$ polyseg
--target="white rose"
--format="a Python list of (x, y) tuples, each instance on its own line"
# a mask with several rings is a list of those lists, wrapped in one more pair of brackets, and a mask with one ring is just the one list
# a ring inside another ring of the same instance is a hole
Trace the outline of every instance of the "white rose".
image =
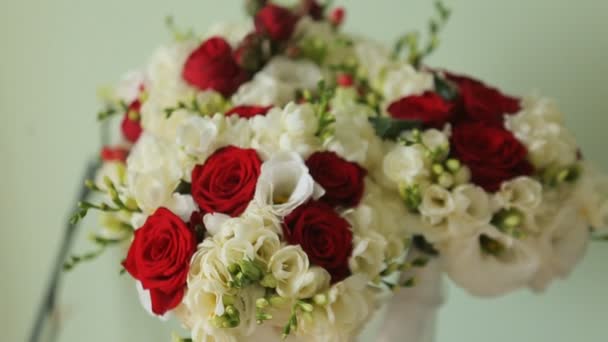
[(554, 102), (548, 99), (531, 97), (524, 100), (522, 104), (522, 111), (515, 115), (505, 117), (505, 125), (526, 147), (532, 162), (537, 169), (542, 169), (554, 165), (567, 166), (572, 164), (576, 161), (577, 147), (573, 136), (565, 127), (562, 116)]
[(320, 69), (313, 62), (302, 60), (293, 60), (282, 56), (274, 58), (260, 71), (255, 76), (252, 81), (243, 84), (232, 98), (232, 102), (237, 105), (258, 105), (269, 106), (271, 105), (282, 106), (295, 99), (295, 92), (299, 89), (316, 89), (318, 82), (323, 78)]
[(314, 181), (302, 159), (298, 154), (291, 152), (281, 152), (276, 154), (270, 159), (263, 163), (256, 187), (254, 198), (256, 205), (263, 207), (270, 207), (275, 214), (281, 216), (286, 216), (297, 207), (309, 200), (311, 198), (318, 199), (323, 195), (324, 191)]
[(144, 133), (135, 145), (127, 160), (127, 175), (129, 190), (130, 193), (144, 213), (150, 213), (170, 200), (173, 192), (179, 183), (182, 176), (182, 172), (179, 162), (176, 157), (177, 151), (170, 145), (148, 133)]
[(538, 208), (542, 200), (542, 185), (537, 181), (528, 177), (518, 177), (518, 178), (502, 183), (499, 191), (494, 196), (495, 200), (500, 207), (505, 208), (516, 208), (524, 212), (532, 212)]
[(277, 292), (280, 296), (292, 298), (295, 297), (300, 289), (300, 284), (296, 282), (309, 268), (309, 261), (306, 254), (299, 245), (291, 245), (282, 248), (275, 253), (270, 259), (268, 265), (268, 269), (277, 281)]
[(417, 71), (412, 65), (401, 62), (397, 63), (390, 63), (383, 71), (383, 76), (379, 88), (384, 96), (385, 102), (387, 105), (401, 98), (413, 95), (419, 95), (428, 90), (433, 89), (434, 85), (433, 75), (425, 71)]
[(385, 156), (383, 163), (383, 170), (387, 177), (392, 181), (399, 184), (413, 184), (416, 180), (418, 178), (426, 176), (428, 172), (425, 167), (424, 150), (419, 146), (413, 146), (395, 145), (391, 151)]
[[(452, 239), (439, 246), (442, 264), (449, 277), (459, 286), (474, 295), (484, 297), (498, 296), (515, 290), (527, 285), (538, 270), (540, 265), (540, 258), (534, 241), (529, 240), (519, 240), (504, 234), (495, 227), (488, 225), (473, 235)], [(482, 248), (481, 241), (491, 241), (498, 244), (500, 250), (494, 255), (487, 252)]]

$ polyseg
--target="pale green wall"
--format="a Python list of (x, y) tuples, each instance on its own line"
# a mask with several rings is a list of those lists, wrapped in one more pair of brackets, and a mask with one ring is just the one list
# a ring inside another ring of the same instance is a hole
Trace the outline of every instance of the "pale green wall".
[[(191, 25), (201, 31), (215, 20), (241, 18), (240, 0), (219, 1), (199, 0), (161, 1), (110, 0), (96, 1), (74, 0), (1, 0), (0, 6), (0, 217), (2, 224), (0, 243), (0, 341), (23, 341), (58, 242), (63, 221), (77, 186), (76, 182), (86, 159), (95, 153), (97, 147), (95, 90), (97, 85), (112, 82), (123, 72), (143, 61), (157, 44), (168, 38), (163, 26), (163, 17), (173, 13), (180, 24)], [(608, 127), (608, 94), (606, 87), (608, 48), (607, 0), (453, 0), (448, 2), (455, 10), (441, 49), (430, 61), (434, 64), (473, 73), (514, 93), (525, 94), (537, 89), (558, 99), (588, 158), (597, 160), (603, 169), (608, 170), (608, 157), (603, 153), (605, 132)], [(503, 342), (511, 341), (594, 342), (607, 341), (608, 294), (607, 245), (593, 245), (587, 258), (569, 281), (558, 284), (542, 297), (523, 292), (493, 301), (472, 299), (456, 288), (450, 288), (449, 300), (440, 317), (439, 342), (480, 341)], [(166, 330), (139, 310), (128, 278), (118, 276), (119, 252), (70, 273), (61, 303), (65, 328), (60, 341), (167, 341)], [(422, 26), (430, 12), (430, 0), (360, 0), (348, 2), (348, 28), (388, 42), (405, 30)], [(82, 251), (88, 247), (83, 238), (77, 248)]]

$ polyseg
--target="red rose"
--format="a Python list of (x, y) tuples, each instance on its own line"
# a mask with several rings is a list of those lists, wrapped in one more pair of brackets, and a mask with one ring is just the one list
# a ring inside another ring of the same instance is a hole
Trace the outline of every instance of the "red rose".
[(255, 17), (255, 26), (258, 33), (266, 35), (275, 41), (284, 41), (289, 40), (294, 30), (299, 17), (293, 14), (289, 9), (272, 4), (268, 4), (257, 13)]
[(479, 123), (464, 123), (455, 127), (451, 139), (452, 151), (457, 158), (471, 169), (472, 181), (489, 192), (494, 192), (498, 190), (502, 182), (509, 180), (518, 176), (529, 175), (533, 172), (533, 168), (526, 158), (528, 150), (514, 137), (512, 133), (502, 128), (478, 122)]
[(104, 146), (101, 151), (100, 156), (103, 162), (121, 162), (125, 163), (129, 153), (129, 150), (121, 147), (116, 147)]
[(364, 191), (364, 178), (366, 174), (365, 170), (357, 164), (347, 161), (343, 159), (333, 152), (317, 152), (310, 156), (306, 162), (306, 164), (313, 179), (324, 188), (325, 193), (320, 200), (333, 206), (350, 207), (358, 206)]
[(400, 119), (413, 120), (421, 121), (425, 126), (437, 128), (441, 128), (452, 118), (452, 113), (453, 105), (434, 92), (426, 92), (421, 95), (408, 96), (400, 99), (390, 104), (387, 110), (392, 117)]
[(448, 74), (447, 77), (458, 85), (463, 115), (465, 118), (473, 121), (481, 121), (500, 126), (502, 126), (504, 121), (504, 115), (517, 113), (521, 109), (520, 104), (520, 99), (503, 94), (495, 88), (486, 85), (480, 81), (468, 77)]
[(332, 25), (337, 26), (341, 25), (343, 23), (345, 16), (346, 13), (344, 8), (342, 7), (338, 7), (334, 9), (333, 9), (331, 13), (330, 14), (329, 20)]
[(168, 311), (178, 306), (182, 299), (186, 286), (186, 282), (191, 257), (196, 250), (196, 239), (194, 234), (181, 219), (166, 208), (158, 208), (146, 221), (142, 227), (135, 231), (134, 239), (129, 249), (127, 257), (123, 264), (125, 268), (133, 277), (141, 282), (143, 288), (150, 291), (153, 312), (158, 315), (162, 315)]
[(349, 74), (343, 73), (339, 73), (336, 78), (336, 82), (339, 86), (347, 88), (350, 87), (354, 85), (354, 78)]
[(335, 212), (332, 207), (324, 203), (312, 201), (297, 208), (285, 218), (283, 229), (286, 238), (289, 243), (294, 245), (299, 244), (307, 254), (311, 263), (324, 268), (330, 273), (333, 283), (343, 280), (350, 275), (348, 260), (352, 252), (352, 234), (349, 223)]
[(230, 115), (237, 115), (243, 118), (249, 118), (253, 117), (257, 115), (265, 115), (273, 106), (254, 106), (244, 105), (240, 106), (234, 107), (226, 112), (225, 115), (229, 116)]
[(138, 98), (130, 104), (123, 118), (121, 125), (121, 130), (123, 135), (129, 142), (134, 143), (138, 140), (142, 132), (142, 127), (140, 122), (141, 102)]
[(244, 149), (232, 146), (228, 146), (218, 150), (205, 161), (204, 165), (197, 165), (192, 172), (191, 192), (194, 199), (202, 210), (206, 213), (213, 213), (217, 212), (229, 215), (233, 217), (239, 216), (245, 210), (249, 203), (253, 199), (258, 178), (260, 173), (261, 161), (255, 150), (251, 149)]
[(248, 80), (248, 75), (245, 70), (240, 67), (234, 59), (231, 46), (222, 38), (218, 37), (213, 37), (203, 42), (196, 50), (194, 50), (186, 61), (182, 72), (182, 76), (185, 81), (191, 85), (201, 90), (214, 90), (225, 96), (229, 96), (235, 92), (241, 84)]

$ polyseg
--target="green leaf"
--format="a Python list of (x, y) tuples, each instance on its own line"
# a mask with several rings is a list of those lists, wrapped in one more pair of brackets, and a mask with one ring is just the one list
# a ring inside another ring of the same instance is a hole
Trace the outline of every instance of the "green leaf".
[(434, 75), (434, 80), (435, 90), (443, 99), (447, 101), (451, 101), (455, 100), (458, 96), (458, 91), (456, 87), (445, 79), (438, 75)]
[(384, 139), (394, 140), (398, 138), (403, 131), (419, 128), (421, 127), (421, 122), (413, 120), (406, 120), (396, 119), (388, 117), (372, 117), (368, 119), (372, 124), (378, 136)]

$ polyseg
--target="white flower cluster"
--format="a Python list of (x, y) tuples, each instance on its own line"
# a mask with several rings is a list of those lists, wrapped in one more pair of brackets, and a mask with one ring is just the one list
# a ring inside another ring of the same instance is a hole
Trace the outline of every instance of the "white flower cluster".
[(589, 227), (596, 230), (607, 226), (606, 178), (577, 159), (577, 148), (570, 133), (564, 126), (560, 114), (548, 99), (529, 99), (524, 101), (520, 112), (505, 116), (506, 126), (529, 151), (527, 157), (536, 171), (529, 176), (520, 176), (502, 182), (498, 191), (489, 191), (475, 184), (469, 168), (454, 156), (450, 142), (451, 128), (447, 125), (443, 132), (436, 129), (413, 130), (403, 133), (398, 142), (392, 144), (383, 161), (384, 176), (400, 193), (411, 213), (406, 226), (410, 233), (421, 236), (438, 252), (445, 271), (453, 281), (474, 295), (483, 296), (498, 296), (523, 287), (542, 290), (554, 279), (566, 277), (584, 254), (590, 236)]
[[(258, 323), (282, 331), (287, 323), (294, 339), (325, 341), (348, 341), (359, 332), (379, 304), (382, 279), (396, 271), (408, 247), (408, 233), (402, 223), (407, 213), (396, 190), (384, 189), (374, 178), (373, 170), (381, 163), (385, 147), (368, 118), (376, 114), (371, 107), (358, 101), (358, 94), (351, 89), (338, 88), (327, 101), (332, 120), (328, 132), (320, 135), (321, 122), (316, 102), (294, 103), (298, 92), (315, 90), (325, 71), (313, 62), (279, 56), (271, 60), (229, 99), (212, 90), (198, 91), (184, 82), (181, 73), (185, 59), (195, 46), (190, 40), (159, 49), (143, 72), (130, 74), (117, 89), (117, 97), (127, 104), (138, 98), (142, 100), (140, 118), (143, 132), (131, 148), (126, 163), (106, 163), (102, 177), (109, 176), (115, 184), (124, 184), (119, 190), (121, 198), (135, 203), (140, 212), (130, 213), (130, 224), (137, 229), (160, 207), (168, 208), (185, 222), (199, 209), (193, 194), (176, 192), (181, 184), (193, 182), (193, 168), (203, 165), (218, 151), (227, 146), (255, 150), (262, 162), (251, 201), (243, 213), (235, 217), (220, 213), (204, 213), (205, 235), (192, 258), (183, 301), (172, 311), (191, 330), (194, 341), (238, 341), (256, 335)], [(328, 270), (312, 262), (301, 245), (289, 243), (284, 231), (285, 218), (296, 209), (311, 201), (321, 200), (326, 191), (312, 176), (305, 162), (313, 154), (321, 151), (333, 152), (346, 163), (357, 165), (363, 170), (363, 193), (357, 206), (336, 208), (336, 215), (347, 222), (351, 238), (347, 262), (348, 274), (345, 279), (335, 282)], [(245, 116), (223, 114), (227, 109), (238, 106), (269, 107), (263, 115)], [(391, 84), (386, 87), (409, 89), (416, 93), (423, 86), (419, 77), (406, 84)], [(138, 283), (144, 306), (151, 312), (150, 293)], [(398, 72), (415, 73), (410, 67)], [(396, 78), (387, 82), (399, 83)]]

